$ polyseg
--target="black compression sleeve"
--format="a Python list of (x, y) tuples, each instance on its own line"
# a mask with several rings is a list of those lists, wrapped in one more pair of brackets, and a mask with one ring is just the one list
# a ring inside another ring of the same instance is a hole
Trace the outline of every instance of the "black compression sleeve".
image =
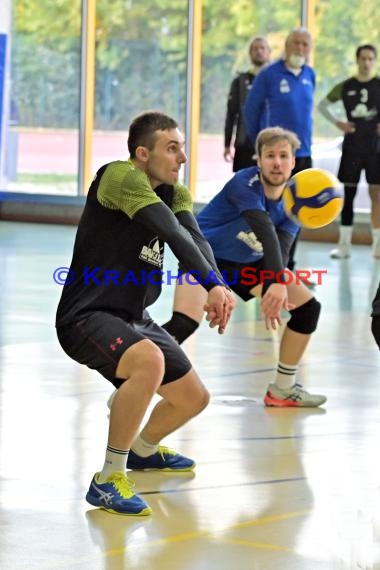
[(200, 229), (197, 221), (191, 212), (185, 211), (181, 211), (176, 214), (176, 216), (181, 225), (186, 228), (189, 232), (193, 240), (200, 250), (210, 265), (220, 281), (223, 281), (223, 278), (216, 263), (212, 249), (210, 245), (203, 235)]
[(295, 237), (290, 234), (286, 231), (282, 230), (277, 230), (277, 234), (280, 246), (282, 256), (283, 266), (286, 268), (289, 260), (289, 253), (292, 245), (294, 241)]
[(211, 290), (215, 285), (223, 285), (223, 282), (214, 275), (214, 270), (199, 248), (194, 242), (189, 232), (181, 226), (175, 215), (166, 204), (162, 203), (152, 204), (139, 210), (134, 217), (134, 219), (157, 234), (158, 238), (166, 242), (177, 258), (187, 271), (195, 273), (196, 277), (207, 291)]
[(274, 277), (271, 279), (266, 279), (263, 285), (263, 294), (271, 284), (279, 281), (285, 281), (285, 277), (281, 275), (279, 280), (276, 275), (285, 268), (284, 267), (279, 240), (273, 223), (268, 213), (258, 210), (248, 210), (242, 213), (242, 215), (252, 229), (257, 238), (262, 243), (265, 268), (274, 272)]

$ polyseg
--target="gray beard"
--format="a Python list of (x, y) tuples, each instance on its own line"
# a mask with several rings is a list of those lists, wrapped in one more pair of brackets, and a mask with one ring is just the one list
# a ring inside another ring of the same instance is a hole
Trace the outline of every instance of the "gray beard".
[(296, 69), (300, 69), (306, 62), (306, 58), (303, 56), (293, 54), (289, 56), (288, 61), (289, 65), (293, 68)]

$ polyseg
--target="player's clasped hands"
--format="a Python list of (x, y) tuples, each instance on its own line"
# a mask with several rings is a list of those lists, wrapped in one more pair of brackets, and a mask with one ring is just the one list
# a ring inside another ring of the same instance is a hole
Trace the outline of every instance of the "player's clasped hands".
[(281, 314), (281, 310), (292, 310), (295, 306), (288, 302), (287, 286), (279, 283), (271, 284), (268, 289), (262, 297), (261, 306), (262, 314), (265, 320), (266, 328), (276, 330), (277, 326), (282, 325)]
[(211, 328), (218, 327), (218, 333), (223, 334), (230, 319), (232, 312), (236, 305), (236, 300), (234, 294), (229, 290), (222, 286), (216, 286), (209, 291), (207, 301), (203, 308), (206, 312), (206, 320), (208, 321)]

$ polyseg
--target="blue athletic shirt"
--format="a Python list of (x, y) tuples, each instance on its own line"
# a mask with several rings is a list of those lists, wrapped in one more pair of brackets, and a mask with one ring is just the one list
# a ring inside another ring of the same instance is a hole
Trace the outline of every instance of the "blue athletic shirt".
[[(254, 263), (264, 257), (264, 252), (256, 251), (242, 240), (252, 241), (252, 228), (240, 214), (249, 210), (257, 210), (269, 213), (268, 223), (272, 222), (276, 230), (282, 230), (295, 237), (299, 230), (299, 226), (289, 219), (284, 210), (282, 199), (275, 201), (266, 198), (259, 176), (259, 167), (251, 167), (239, 171), (232, 177), (218, 194), (201, 211), (197, 216), (197, 220), (202, 232), (212, 247), (215, 258), (238, 263)], [(260, 250), (260, 242), (256, 249)]]
[(254, 143), (262, 126), (263, 117), (267, 118), (265, 127), (278, 126), (290, 130), (297, 134), (301, 142), (301, 146), (296, 153), (297, 157), (311, 156), (314, 94), (316, 78), (314, 70), (308, 65), (303, 66), (298, 76), (293, 73), (286, 67), (284, 60), (279, 60), (264, 68), (256, 77), (248, 94), (245, 105), (244, 116), (247, 133)]

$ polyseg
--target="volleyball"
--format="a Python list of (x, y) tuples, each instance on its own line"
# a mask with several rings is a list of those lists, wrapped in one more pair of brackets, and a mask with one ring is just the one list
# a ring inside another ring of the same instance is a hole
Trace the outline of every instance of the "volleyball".
[(332, 174), (325, 170), (317, 168), (308, 168), (297, 173), (288, 181), (283, 194), (283, 201), (285, 210), (288, 216), (303, 227), (311, 229), (315, 229), (323, 227), (334, 221), (339, 214), (343, 206), (343, 194), (338, 179)]

